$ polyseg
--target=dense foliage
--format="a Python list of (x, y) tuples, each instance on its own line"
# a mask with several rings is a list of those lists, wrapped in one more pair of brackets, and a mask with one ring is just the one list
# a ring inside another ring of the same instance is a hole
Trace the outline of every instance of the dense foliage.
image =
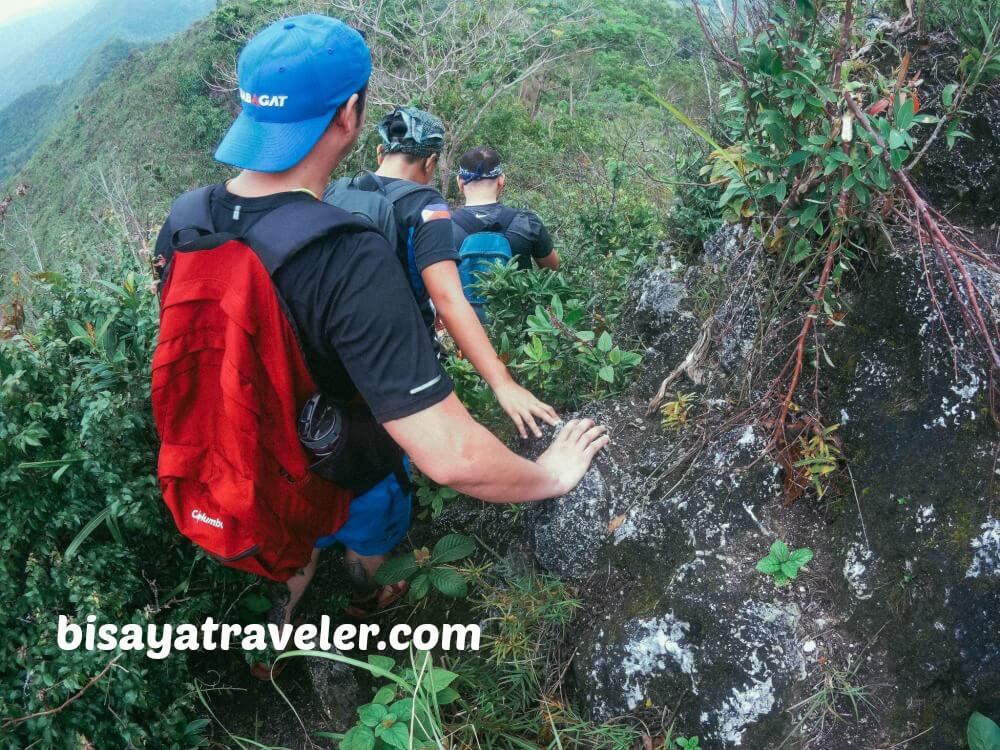
[[(202, 576), (208, 564), (196, 561), (192, 548), (179, 538), (162, 503), (154, 474), (156, 444), (149, 403), (149, 360), (156, 334), (155, 300), (141, 271), (106, 266), (97, 284), (86, 281), (79, 270), (44, 277), (30, 331), (6, 331), (0, 343), (0, 551), (0, 625), (9, 643), (0, 662), (0, 734), (15, 747), (38, 742), (53, 748), (137, 746), (189, 748), (195, 743), (201, 724), (191, 724), (193, 703), (183, 660), (155, 662), (136, 652), (62, 651), (56, 646), (56, 615), (65, 614), (81, 625), (92, 614), (99, 623), (150, 623), (197, 621), (218, 608), (224, 588), (206, 590)], [(74, 696), (111, 663), (99, 686), (59, 712), (52, 711)]]

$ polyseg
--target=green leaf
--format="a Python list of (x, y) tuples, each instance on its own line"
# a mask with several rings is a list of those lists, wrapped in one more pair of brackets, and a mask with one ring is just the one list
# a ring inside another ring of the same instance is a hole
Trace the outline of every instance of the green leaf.
[(395, 583), (404, 580), (408, 579), (419, 570), (419, 566), (416, 562), (412, 552), (401, 556), (388, 559), (378, 570), (375, 575), (375, 582), (382, 585)]
[(400, 718), (400, 720), (408, 720), (413, 712), (413, 698), (404, 698), (397, 701), (391, 705), (390, 712)]
[(375, 746), (375, 738), (373, 730), (363, 725), (357, 725), (347, 732), (341, 740), (339, 746), (341, 750), (374, 750)]
[(564, 314), (564, 311), (562, 302), (558, 295), (553, 295), (551, 299), (550, 304), (553, 312), (557, 318), (562, 319)]
[(969, 719), (967, 727), (967, 737), (970, 750), (1000, 750), (1000, 727), (993, 720), (978, 712), (974, 712)]
[(380, 688), (372, 700), (372, 703), (386, 705), (390, 704), (395, 698), (396, 692), (395, 685), (391, 684)]
[(263, 596), (258, 594), (249, 594), (241, 600), (242, 606), (249, 611), (259, 615), (270, 611), (272, 605), (270, 600)]
[(368, 663), (387, 672), (392, 671), (395, 666), (395, 660), (389, 657), (378, 655), (370, 655), (366, 658)]
[(945, 107), (950, 107), (954, 100), (954, 95), (958, 88), (958, 83), (951, 83), (944, 87), (941, 94), (942, 102)]
[(431, 561), (436, 564), (454, 562), (466, 558), (475, 551), (476, 545), (473, 539), (463, 534), (453, 533), (443, 537), (435, 544), (431, 557)]
[(785, 576), (789, 579), (795, 579), (797, 576), (798, 566), (790, 561), (787, 561), (781, 564), (780, 569), (781, 574)]
[(599, 351), (606, 353), (612, 349), (613, 343), (611, 335), (605, 330), (601, 335), (596, 345)]
[(810, 562), (813, 558), (814, 554), (812, 550), (808, 548), (800, 548), (791, 553), (790, 558), (790, 562), (794, 563), (797, 567), (801, 567)]
[(908, 130), (912, 124), (915, 112), (913, 99), (910, 97), (903, 104), (896, 108), (895, 113), (895, 124), (901, 130)]
[(790, 557), (789, 549), (786, 543), (782, 540), (779, 539), (774, 541), (770, 549), (770, 555), (780, 563), (786, 562)]
[(800, 98), (796, 98), (793, 103), (790, 110), (792, 116), (797, 117), (801, 115), (805, 108), (806, 101)]
[(781, 570), (781, 564), (770, 555), (758, 561), (756, 568), (759, 572), (770, 575), (777, 573)]
[(397, 721), (388, 727), (381, 727), (375, 732), (378, 739), (390, 746), (402, 750), (407, 750), (409, 746), (409, 730), (405, 723)]
[(467, 596), (468, 592), (467, 582), (460, 572), (450, 568), (438, 568), (436, 567), (431, 569), (429, 575), (430, 581), (438, 591), (447, 596), (454, 598), (463, 598)]
[(895, 128), (890, 131), (888, 142), (890, 150), (895, 150), (901, 148), (905, 143), (905, 136), (903, 132)]
[(774, 575), (774, 581), (777, 586), (783, 586), (789, 584), (789, 578), (780, 572)]
[(460, 697), (459, 693), (450, 687), (447, 687), (437, 692), (435, 698), (439, 705), (447, 705), (452, 703)]
[(430, 587), (430, 580), (427, 573), (420, 573), (412, 579), (407, 597), (408, 601), (415, 602), (423, 598), (429, 593)]
[(595, 333), (592, 331), (586, 330), (577, 331), (577, 337), (581, 340), (585, 342), (591, 342), (595, 337)]
[(357, 710), (361, 723), (368, 727), (374, 727), (379, 724), (388, 713), (387, 706), (377, 703), (370, 703), (360, 706)]
[(609, 383), (613, 383), (615, 374), (612, 366), (607, 365), (600, 368), (598, 372), (598, 376), (603, 380)]
[(444, 690), (450, 686), (458, 676), (457, 674), (448, 670), (440, 668), (433, 668), (427, 677), (430, 690), (435, 693)]

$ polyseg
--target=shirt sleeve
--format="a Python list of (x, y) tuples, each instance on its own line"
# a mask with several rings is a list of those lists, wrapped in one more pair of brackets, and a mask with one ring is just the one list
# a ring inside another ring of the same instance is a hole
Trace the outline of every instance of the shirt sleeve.
[(522, 210), (511, 226), (510, 232), (522, 238), (529, 244), (532, 257), (537, 259), (548, 257), (553, 249), (553, 242), (546, 228), (538, 215), (530, 211)]
[(302, 279), (310, 288), (294, 293), (293, 314), (299, 320), (315, 320), (314, 331), (303, 333), (307, 337), (322, 335), (319, 345), (334, 352), (350, 379), (380, 423), (409, 416), (440, 402), (452, 392), (453, 386), (437, 357), (404, 274), (388, 243), (381, 235), (371, 232), (347, 235), (322, 249), (322, 260), (311, 269), (312, 280)]
[(455, 244), (455, 236), (449, 207), (442, 196), (436, 192), (422, 191), (414, 196), (417, 200), (410, 218), (410, 224), (413, 229), (414, 260), (418, 271), (422, 273), (427, 267), (439, 262), (449, 260), (457, 262), (459, 257)]

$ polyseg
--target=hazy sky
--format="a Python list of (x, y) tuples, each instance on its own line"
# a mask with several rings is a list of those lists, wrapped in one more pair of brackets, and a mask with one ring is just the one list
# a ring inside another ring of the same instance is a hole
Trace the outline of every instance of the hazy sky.
[(89, 5), (88, 0), (0, 0), (0, 25), (4, 24), (35, 10), (60, 5)]

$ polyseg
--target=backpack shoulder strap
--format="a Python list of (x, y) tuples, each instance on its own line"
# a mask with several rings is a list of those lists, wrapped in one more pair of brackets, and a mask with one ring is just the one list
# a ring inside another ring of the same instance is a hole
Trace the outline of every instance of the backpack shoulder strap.
[(502, 233), (506, 233), (520, 213), (517, 209), (506, 206), (502, 206), (501, 211), (497, 222), (499, 225)]
[(167, 220), (171, 231), (171, 247), (179, 247), (198, 240), (202, 237), (211, 235), (215, 232), (210, 209), (210, 196), (217, 185), (210, 185), (191, 190), (183, 194), (176, 199), (171, 209)]
[(469, 235), (472, 235), (482, 231), (486, 226), (484, 222), (469, 211), (463, 208), (451, 213), (452, 220)]
[(397, 180), (387, 186), (381, 183), (382, 192), (390, 203), (395, 204), (404, 197), (423, 191), (436, 192), (435, 189), (427, 185), (411, 182), (407, 180)]
[(366, 219), (320, 201), (304, 200), (288, 204), (272, 211), (253, 225), (246, 233), (245, 238), (272, 275), (299, 251), (311, 243), (328, 235), (335, 230), (354, 232), (378, 229)]

